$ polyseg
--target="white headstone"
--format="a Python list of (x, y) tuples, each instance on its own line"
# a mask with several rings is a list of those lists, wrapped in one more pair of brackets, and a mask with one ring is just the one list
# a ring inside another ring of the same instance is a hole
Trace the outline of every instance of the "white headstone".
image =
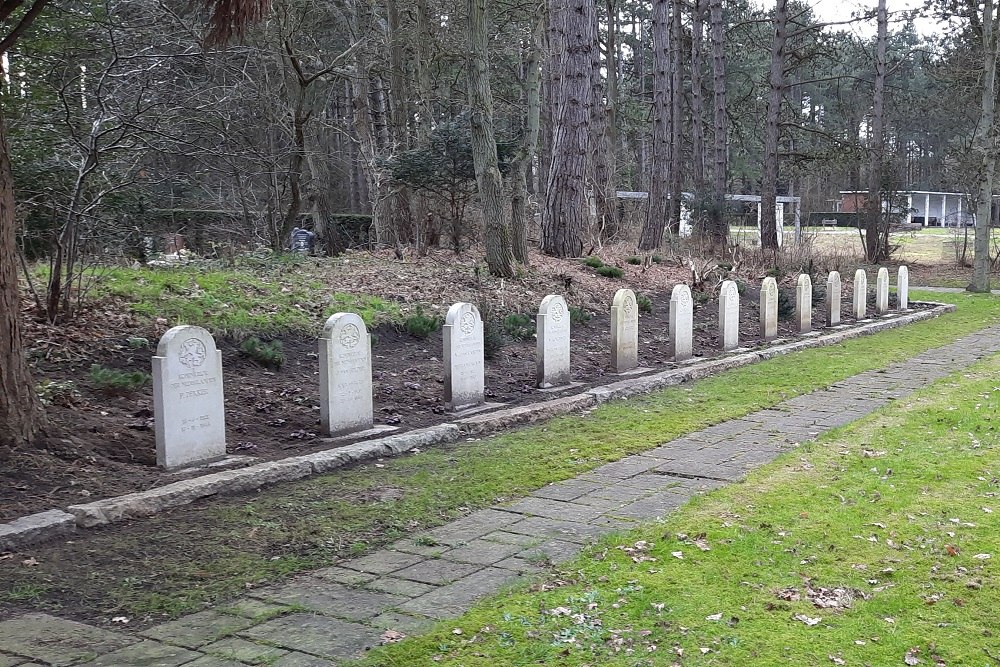
[(690, 289), (686, 284), (680, 284), (673, 288), (670, 301), (669, 324), (670, 346), (670, 353), (674, 361), (683, 361), (689, 359), (693, 356), (693, 302)]
[(798, 333), (809, 333), (812, 329), (812, 288), (811, 277), (807, 274), (800, 274), (796, 287), (796, 298), (795, 309), (796, 325)]
[(841, 301), (842, 291), (841, 278), (839, 272), (835, 271), (831, 271), (826, 282), (825, 309), (827, 326), (836, 326), (840, 324), (841, 318)]
[(724, 281), (720, 287), (719, 311), (720, 342), (724, 351), (735, 349), (739, 346), (739, 326), (740, 308), (738, 287), (734, 281)]
[(536, 351), (536, 362), (537, 384), (541, 389), (566, 385), (571, 383), (570, 362), (570, 327), (571, 321), (569, 309), (563, 297), (556, 295), (548, 295), (542, 301), (538, 311), (536, 327), (537, 336)]
[(611, 367), (614, 372), (620, 373), (635, 369), (638, 365), (638, 310), (635, 294), (631, 289), (618, 289), (614, 297), (611, 311)]
[(445, 373), (444, 396), (446, 407), (451, 410), (458, 410), (482, 404), (485, 400), (485, 355), (483, 322), (478, 310), (473, 304), (460, 302), (451, 306), (447, 314), (443, 328)]
[(899, 267), (897, 279), (897, 288), (898, 306), (899, 310), (908, 310), (908, 267), (904, 265)]
[(777, 338), (778, 306), (778, 288), (775, 278), (768, 277), (763, 280), (760, 295), (760, 317), (761, 337), (764, 342), (768, 342)]
[(867, 275), (863, 269), (858, 269), (855, 274), (853, 289), (853, 314), (856, 319), (865, 319), (867, 308)]
[(222, 459), (226, 453), (226, 431), (221, 353), (217, 349), (213, 337), (202, 327), (184, 325), (170, 328), (160, 340), (152, 363), (154, 394), (155, 435), (158, 465), (168, 470)]
[(876, 286), (876, 295), (875, 306), (876, 314), (882, 315), (888, 312), (889, 308), (888, 302), (889, 284), (889, 274), (887, 268), (882, 267), (878, 270)]
[(320, 389), (321, 398), (320, 405), (321, 425), (323, 432), (329, 435), (338, 435), (370, 429), (373, 425), (372, 371), (370, 337), (361, 317), (353, 313), (336, 313), (326, 321), (319, 343)]

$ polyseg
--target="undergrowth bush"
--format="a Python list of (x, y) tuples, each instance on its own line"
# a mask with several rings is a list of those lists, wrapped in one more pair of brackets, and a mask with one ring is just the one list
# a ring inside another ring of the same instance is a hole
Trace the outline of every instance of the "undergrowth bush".
[(280, 369), (284, 362), (283, 344), (279, 341), (262, 342), (259, 338), (252, 337), (243, 341), (240, 346), (241, 353), (263, 366), (269, 368), (276, 369)]
[(624, 277), (624, 271), (620, 268), (608, 265), (604, 265), (596, 269), (597, 274), (612, 279), (620, 279)]
[(130, 393), (136, 391), (149, 384), (152, 379), (151, 374), (141, 371), (127, 371), (105, 367), (99, 364), (92, 364), (90, 368), (90, 379), (98, 390), (110, 393)]
[(592, 316), (591, 313), (580, 307), (574, 306), (570, 306), (569, 309), (571, 325), (576, 326), (585, 324), (590, 321)]
[(419, 338), (425, 338), (441, 328), (443, 321), (439, 316), (433, 314), (427, 315), (422, 308), (418, 307), (415, 313), (409, 316), (404, 323), (404, 327), (408, 333)]
[(526, 340), (531, 338), (535, 332), (535, 324), (530, 316), (525, 314), (516, 313), (506, 316), (503, 321), (503, 330), (512, 338), (516, 340)]
[(635, 256), (631, 256), (626, 259), (628, 264), (633, 265), (641, 265), (642, 261), (639, 257)]
[(653, 302), (649, 296), (641, 294), (636, 296), (636, 301), (639, 311), (643, 313), (653, 313)]
[(504, 330), (504, 325), (494, 311), (493, 307), (484, 301), (477, 305), (483, 322), (484, 348), (484, 356), (488, 359), (494, 359), (499, 352), (503, 347), (505, 343), (503, 334)]
[(583, 260), (583, 264), (592, 268), (598, 269), (604, 266), (603, 261), (599, 257), (593, 256), (589, 256)]

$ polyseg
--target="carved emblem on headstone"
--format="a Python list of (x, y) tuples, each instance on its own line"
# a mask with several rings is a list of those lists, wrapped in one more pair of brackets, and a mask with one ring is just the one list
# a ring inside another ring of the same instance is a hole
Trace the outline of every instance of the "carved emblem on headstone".
[(189, 338), (181, 344), (178, 354), (178, 358), (181, 364), (189, 368), (199, 367), (203, 365), (207, 357), (207, 351), (203, 342), (197, 338)]
[(460, 323), (460, 328), (463, 333), (468, 335), (474, 331), (476, 322), (475, 315), (471, 312), (465, 312), (461, 318)]
[(635, 303), (633, 298), (629, 294), (624, 300), (623, 306), (623, 310), (626, 316), (631, 317), (635, 309)]
[(348, 324), (341, 329), (340, 337), (340, 341), (343, 346), (350, 349), (355, 347), (361, 339), (361, 335), (357, 326), (353, 324)]
[(552, 306), (549, 313), (553, 321), (558, 322), (562, 321), (565, 315), (565, 311), (562, 304), (556, 301)]

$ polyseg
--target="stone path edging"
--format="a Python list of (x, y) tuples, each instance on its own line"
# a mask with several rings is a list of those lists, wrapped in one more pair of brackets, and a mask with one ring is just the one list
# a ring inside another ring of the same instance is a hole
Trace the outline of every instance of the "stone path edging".
[(444, 424), (313, 453), (205, 475), (138, 492), (67, 507), (65, 512), (57, 509), (26, 516), (0, 526), (0, 550), (12, 550), (71, 533), (76, 527), (89, 528), (148, 516), (211, 496), (252, 491), (265, 486), (328, 472), (352, 462), (399, 455), (415, 448), (456, 441), (465, 436), (487, 434), (548, 419), (610, 401), (652, 392), (803, 349), (832, 345), (854, 338), (936, 317), (956, 309), (953, 304), (921, 302), (933, 308), (904, 314), (896, 313), (867, 323), (753, 351), (737, 353), (668, 370), (645, 374), (589, 389), (581, 393), (532, 404), (475, 415)]

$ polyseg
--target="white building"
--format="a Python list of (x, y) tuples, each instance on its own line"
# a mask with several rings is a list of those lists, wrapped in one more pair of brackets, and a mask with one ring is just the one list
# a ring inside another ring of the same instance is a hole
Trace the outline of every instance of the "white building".
[[(897, 197), (906, 199), (905, 209), (899, 212), (906, 214), (905, 223), (926, 226), (949, 227), (975, 225), (975, 214), (969, 202), (969, 196), (964, 192), (906, 191), (897, 193)], [(841, 198), (837, 206), (838, 212), (853, 213), (865, 206), (868, 191), (840, 191)]]

